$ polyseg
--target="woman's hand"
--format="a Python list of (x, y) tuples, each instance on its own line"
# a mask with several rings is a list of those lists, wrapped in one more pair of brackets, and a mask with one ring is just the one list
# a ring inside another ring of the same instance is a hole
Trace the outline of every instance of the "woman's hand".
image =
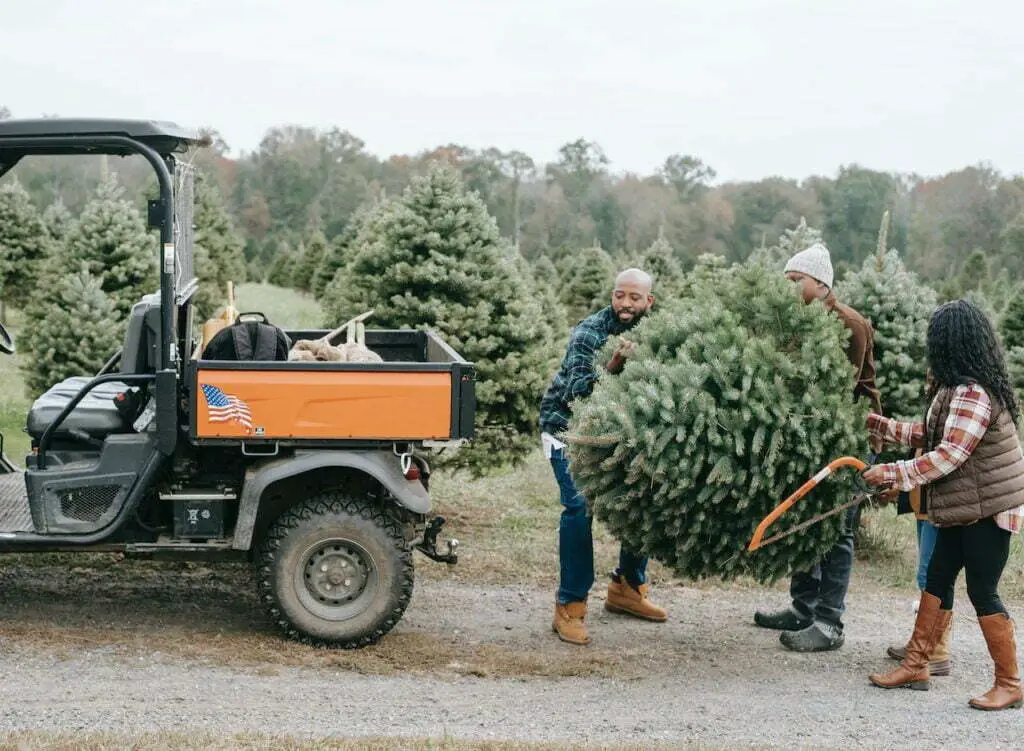
[(898, 503), (900, 492), (897, 488), (887, 488), (887, 489), (880, 491), (874, 496), (870, 502), (874, 507), (883, 507), (891, 504)]
[(888, 482), (885, 477), (885, 470), (883, 465), (877, 465), (869, 468), (863, 472), (862, 476), (867, 485), (878, 486), (888, 485)]

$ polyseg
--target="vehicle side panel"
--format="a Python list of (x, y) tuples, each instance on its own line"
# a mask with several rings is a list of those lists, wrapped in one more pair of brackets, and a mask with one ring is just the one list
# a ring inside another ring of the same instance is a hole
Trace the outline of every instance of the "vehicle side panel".
[(440, 440), (448, 438), (452, 430), (452, 375), (449, 371), (423, 372), (392, 372), (377, 370), (347, 371), (282, 369), (275, 370), (205, 369), (200, 362), (197, 372), (195, 438)]

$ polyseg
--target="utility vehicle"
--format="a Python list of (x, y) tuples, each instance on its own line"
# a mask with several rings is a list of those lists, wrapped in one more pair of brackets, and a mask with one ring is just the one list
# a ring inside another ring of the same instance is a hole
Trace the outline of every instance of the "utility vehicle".
[[(160, 195), (147, 203), (160, 289), (136, 302), (128, 319), (122, 348), (95, 374), (84, 373), (54, 385), (34, 402), (25, 420), (32, 446), (22, 471), (0, 450), (0, 552), (61, 551), (119, 551), (128, 556), (247, 559), (252, 563), (259, 595), (273, 621), (289, 637), (326, 645), (358, 648), (376, 642), (401, 619), (413, 591), (413, 550), (450, 565), (457, 561), (453, 539), (442, 554), (436, 544), (444, 519), (431, 515), (428, 454), (433, 447), (459, 445), (473, 436), (475, 369), (431, 330), (368, 330), (364, 342), (384, 360), (380, 363), (203, 360), (191, 301), (198, 283), (193, 272), (193, 169), (188, 155), (205, 144), (199, 134), (162, 121), (54, 119), (0, 121), (0, 176), (31, 155), (101, 154), (144, 157), (156, 174)], [(325, 331), (286, 331), (291, 342), (322, 337)], [(14, 354), (13, 337), (0, 325), (0, 352)]]

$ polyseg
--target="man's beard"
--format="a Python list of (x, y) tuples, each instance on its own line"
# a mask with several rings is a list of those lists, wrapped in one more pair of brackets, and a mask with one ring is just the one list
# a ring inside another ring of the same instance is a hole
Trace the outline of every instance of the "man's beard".
[(637, 325), (643, 318), (646, 314), (648, 310), (643, 310), (639, 311), (634, 311), (631, 318), (628, 320), (623, 320), (620, 315), (620, 312), (616, 312), (616, 320), (620, 326), (627, 330), (631, 329)]

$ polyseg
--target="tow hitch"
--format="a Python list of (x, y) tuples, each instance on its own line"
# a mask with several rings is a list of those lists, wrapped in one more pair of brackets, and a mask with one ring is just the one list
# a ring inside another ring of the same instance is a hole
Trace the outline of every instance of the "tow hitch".
[(414, 546), (418, 550), (432, 560), (452, 565), (457, 563), (458, 558), (455, 552), (459, 545), (459, 541), (454, 538), (447, 540), (448, 553), (444, 554), (437, 552), (437, 537), (446, 521), (444, 517), (436, 516), (428, 523), (423, 535), (422, 541)]

